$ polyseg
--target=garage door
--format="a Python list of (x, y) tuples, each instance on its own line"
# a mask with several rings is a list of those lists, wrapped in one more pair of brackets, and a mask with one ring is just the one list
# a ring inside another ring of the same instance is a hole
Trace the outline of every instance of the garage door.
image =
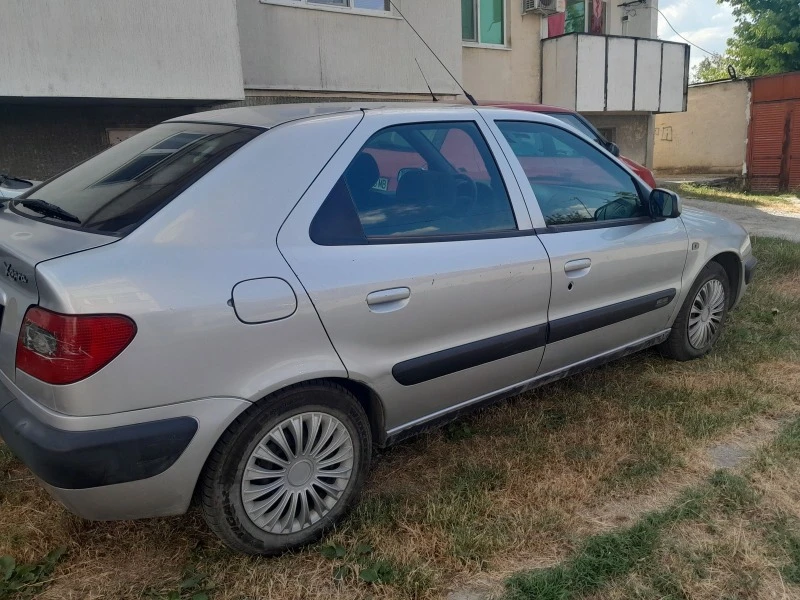
[(786, 135), (788, 110), (790, 106), (788, 102), (774, 102), (776, 103), (754, 104), (750, 135), (750, 186), (753, 191), (775, 191), (780, 188), (784, 158), (784, 144)]
[(789, 189), (793, 191), (800, 191), (800, 101), (795, 101), (791, 116), (789, 152)]
[(750, 187), (756, 191), (773, 191), (800, 190), (800, 72), (757, 78), (752, 81), (752, 107), (748, 151), (748, 168)]

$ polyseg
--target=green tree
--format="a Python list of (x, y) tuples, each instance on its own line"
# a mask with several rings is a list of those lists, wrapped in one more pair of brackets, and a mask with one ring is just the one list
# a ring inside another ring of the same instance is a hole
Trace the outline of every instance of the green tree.
[(796, 0), (717, 0), (731, 5), (737, 24), (734, 29), (734, 37), (729, 39), (727, 53), (740, 75), (751, 76), (767, 75), (800, 70), (800, 2)]
[(728, 66), (733, 64), (732, 60), (726, 56), (718, 55), (704, 58), (700, 63), (693, 68), (692, 73), (692, 82), (705, 82), (716, 81), (730, 78), (728, 71)]

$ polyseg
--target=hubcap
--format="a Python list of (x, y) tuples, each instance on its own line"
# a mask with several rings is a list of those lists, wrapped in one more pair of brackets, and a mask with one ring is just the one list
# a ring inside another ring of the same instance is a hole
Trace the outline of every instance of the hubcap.
[(715, 279), (708, 282), (700, 289), (692, 305), (689, 317), (688, 330), (690, 344), (696, 349), (700, 350), (705, 348), (714, 341), (720, 329), (724, 312), (726, 298), (724, 288), (721, 282)]
[(315, 524), (333, 509), (345, 490), (352, 474), (354, 453), (352, 439), (347, 429), (337, 418), (324, 413), (310, 412), (293, 416), (273, 428), (259, 443), (249, 458), (244, 470), (241, 487), (243, 505), (248, 516), (257, 527), (272, 534), (286, 534), (301, 531)]

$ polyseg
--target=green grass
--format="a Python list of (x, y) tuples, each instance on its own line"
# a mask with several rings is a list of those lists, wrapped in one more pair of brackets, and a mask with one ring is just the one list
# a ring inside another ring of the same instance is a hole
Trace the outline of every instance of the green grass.
[(706, 509), (708, 488), (690, 489), (674, 504), (665, 510), (648, 514), (632, 527), (620, 531), (588, 537), (568, 561), (552, 568), (517, 574), (507, 581), (507, 600), (564, 600), (581, 597), (596, 592), (609, 582), (631, 572), (652, 555), (658, 546), (665, 528), (683, 520), (701, 517)]
[(31, 598), (43, 591), (49, 582), (50, 576), (58, 563), (66, 552), (65, 548), (60, 548), (51, 552), (43, 559), (37, 563), (29, 564), (18, 564), (12, 556), (0, 556), (0, 599), (18, 599)]
[(446, 478), (437, 494), (427, 502), (423, 519), (426, 524), (441, 528), (450, 539), (452, 555), (463, 563), (484, 566), (486, 559), (504, 544), (506, 528), (512, 525), (501, 515), (494, 514), (490, 493), (496, 491), (506, 483), (506, 473), (494, 467), (465, 463), (457, 466), (452, 474)]
[[(615, 583), (625, 598), (686, 599), (686, 580), (705, 580), (715, 561), (736, 556), (738, 548), (725, 546), (724, 528), (745, 522), (748, 530), (764, 536), (781, 555), (780, 572), (785, 583), (800, 585), (800, 525), (795, 517), (777, 513), (762, 506), (765, 493), (754, 486), (753, 474), (764, 469), (764, 462), (758, 459), (741, 475), (718, 470), (703, 484), (690, 488), (667, 509), (647, 514), (631, 527), (586, 538), (569, 558), (555, 567), (518, 573), (507, 580), (505, 600), (571, 600), (599, 594)], [(772, 458), (771, 467), (800, 459), (800, 418), (785, 427), (780, 434), (763, 452)], [(725, 577), (727, 593), (718, 596), (727, 598), (752, 597), (761, 582), (758, 573), (739, 570)], [(691, 548), (670, 538), (671, 532), (682, 523), (693, 523), (718, 540), (710, 547)], [(684, 565), (684, 570), (674, 567), (676, 563)]]
[(794, 194), (767, 194), (751, 193), (739, 190), (698, 185), (691, 183), (682, 183), (665, 186), (684, 197), (754, 207), (767, 207), (800, 212), (800, 202)]

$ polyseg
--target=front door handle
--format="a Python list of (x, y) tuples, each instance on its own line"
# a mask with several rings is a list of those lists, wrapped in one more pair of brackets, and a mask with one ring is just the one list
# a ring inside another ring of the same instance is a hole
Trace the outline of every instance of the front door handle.
[(567, 262), (564, 267), (565, 273), (570, 277), (580, 277), (586, 275), (591, 268), (591, 260), (587, 258), (583, 259), (580, 259)]
[(410, 288), (404, 287), (391, 289), (375, 291), (369, 294), (366, 299), (368, 305), (373, 312), (389, 312), (400, 309), (406, 306), (411, 294)]

